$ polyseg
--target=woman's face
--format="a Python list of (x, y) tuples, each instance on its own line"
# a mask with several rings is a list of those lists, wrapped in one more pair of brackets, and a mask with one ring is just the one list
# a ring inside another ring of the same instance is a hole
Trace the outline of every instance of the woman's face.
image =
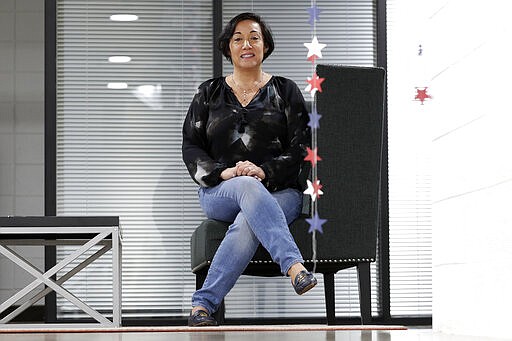
[(231, 38), (229, 46), (231, 59), (235, 68), (250, 68), (259, 67), (262, 63), (264, 54), (268, 49), (265, 45), (260, 26), (258, 23), (251, 20), (245, 20), (239, 22), (236, 26), (232, 37)]

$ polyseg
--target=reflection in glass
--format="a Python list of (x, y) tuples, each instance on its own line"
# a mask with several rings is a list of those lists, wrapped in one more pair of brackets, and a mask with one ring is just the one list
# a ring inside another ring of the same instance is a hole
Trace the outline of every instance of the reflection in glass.
[(134, 21), (138, 20), (138, 16), (137, 15), (127, 14), (116, 14), (110, 16), (110, 20), (115, 21)]
[(142, 85), (138, 86), (136, 90), (133, 90), (134, 95), (142, 102), (151, 108), (155, 110), (159, 110), (163, 108), (162, 103), (162, 87), (160, 83), (155, 85)]
[(123, 82), (109, 82), (107, 85), (108, 88), (111, 89), (124, 89), (128, 88), (128, 84)]
[(114, 63), (126, 63), (131, 61), (131, 57), (127, 56), (110, 56), (108, 59), (109, 62)]

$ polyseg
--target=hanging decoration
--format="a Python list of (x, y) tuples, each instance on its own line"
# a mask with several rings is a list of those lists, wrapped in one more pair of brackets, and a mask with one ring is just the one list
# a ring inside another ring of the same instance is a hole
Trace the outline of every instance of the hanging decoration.
[(316, 5), (316, 1), (312, 0), (310, 9), (308, 7), (309, 17), (309, 22), (312, 27), (312, 39), (311, 43), (303, 43), (308, 50), (306, 59), (312, 63), (312, 76), (307, 78), (307, 85), (305, 90), (311, 94), (311, 113), (309, 113), (309, 121), (308, 125), (311, 129), (312, 134), (312, 139), (311, 148), (307, 148), (307, 156), (303, 159), (310, 162), (312, 167), (312, 180), (307, 179), (307, 188), (303, 193), (311, 196), (312, 203), (311, 212), (311, 218), (306, 220), (310, 226), (308, 233), (312, 233), (313, 267), (313, 272), (316, 272), (317, 251), (316, 242), (316, 232), (324, 233), (322, 226), (328, 219), (321, 219), (318, 213), (318, 207), (317, 200), (323, 195), (322, 186), (317, 174), (317, 162), (323, 159), (318, 155), (317, 136), (317, 132), (320, 127), (319, 121), (322, 116), (317, 112), (316, 103), (316, 95), (317, 91), (322, 92), (321, 84), (326, 79), (319, 77), (316, 73), (316, 60), (323, 57), (322, 50), (328, 45), (320, 43), (316, 34), (316, 23), (319, 19), (321, 9)]
[[(423, 87), (415, 87), (416, 93), (414, 99), (416, 101), (420, 101), (422, 106), (424, 103), (427, 99), (432, 99), (432, 96), (426, 92), (428, 88), (429, 87), (425, 86)], [(418, 44), (418, 49), (417, 56), (419, 57), (423, 57), (424, 51), (422, 44)], [(421, 62), (418, 64), (421, 66), (424, 58), (420, 58)], [(419, 69), (422, 69), (422, 67), (419, 67)], [(421, 81), (425, 83), (425, 80)]]
[(322, 116), (323, 115), (318, 114), (315, 107), (315, 109), (313, 111), (307, 115), (309, 115), (309, 119), (308, 126), (312, 127), (310, 128), (313, 129), (318, 129), (320, 126), (319, 122)]
[(319, 19), (319, 15), (321, 11), (320, 8), (317, 7), (315, 1), (312, 1), (312, 7), (308, 8), (309, 16), (310, 14), (309, 22), (311, 26), (315, 26), (317, 20), (318, 21)]
[(316, 212), (311, 219), (306, 219), (306, 221), (310, 224), (310, 228), (308, 232), (311, 233), (315, 231), (320, 231), (318, 232), (323, 233), (322, 225), (328, 220), (324, 219), (321, 219)]
[(416, 87), (416, 93), (417, 91), (415, 98), (416, 101), (420, 101), (423, 106), (424, 102), (424, 101), (428, 99), (432, 99), (431, 95), (427, 94), (427, 91), (428, 87), (423, 87), (423, 89)]
[[(313, 202), (322, 195), (323, 195), (323, 191), (321, 191), (322, 185), (320, 184), (320, 180), (317, 179), (313, 182), (308, 179), (307, 184), (308, 188), (304, 191), (304, 194), (307, 194), (311, 196)], [(313, 213), (317, 214), (317, 210), (313, 210)]]
[(308, 52), (307, 56), (308, 60), (313, 61), (314, 61), (318, 58), (323, 58), (321, 50), (327, 46), (326, 44), (320, 44), (316, 36), (314, 36), (312, 42), (310, 43), (304, 43), (304, 46), (308, 48)]
[(307, 82), (309, 83), (305, 90), (311, 93), (313, 99), (316, 92), (317, 91), (323, 92), (322, 91), (321, 84), (325, 79), (326, 78), (321, 78), (314, 72), (312, 77), (308, 77)]
[(304, 160), (306, 161), (310, 161), (312, 165), (312, 167), (316, 167), (316, 165), (317, 161), (321, 161), (322, 160), (319, 155), (318, 157), (317, 150), (317, 148), (312, 149), (308, 147), (307, 148), (307, 153), (308, 153)]

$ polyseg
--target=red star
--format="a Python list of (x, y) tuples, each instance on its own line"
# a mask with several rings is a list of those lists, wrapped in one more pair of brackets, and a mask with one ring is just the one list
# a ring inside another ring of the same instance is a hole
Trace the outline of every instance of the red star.
[(313, 148), (315, 149), (313, 150), (308, 147), (307, 146), (307, 151), (308, 155), (303, 159), (306, 161), (310, 161), (313, 167), (315, 167), (317, 162), (322, 160), (320, 156), (318, 156), (317, 152), (317, 148)]
[(319, 180), (317, 180), (312, 183), (313, 188), (313, 192), (316, 197), (318, 198), (324, 193), (321, 190), (323, 186), (321, 185)]
[(417, 93), (415, 97), (415, 100), (417, 100), (421, 101), (422, 106), (423, 105), (425, 100), (427, 99), (431, 99), (432, 98), (427, 92), (428, 87), (424, 87), (422, 91), (418, 88), (416, 88)]
[(319, 76), (315, 72), (312, 77), (312, 78), (307, 80), (307, 83), (308, 81), (310, 87), (309, 91), (312, 92), (317, 90), (321, 92), (322, 92), (321, 83), (326, 79), (324, 78), (319, 78)]
[(318, 60), (318, 56), (314, 54), (312, 55), (308, 58), (307, 59), (307, 60), (312, 62), (313, 64), (316, 60), (317, 58)]

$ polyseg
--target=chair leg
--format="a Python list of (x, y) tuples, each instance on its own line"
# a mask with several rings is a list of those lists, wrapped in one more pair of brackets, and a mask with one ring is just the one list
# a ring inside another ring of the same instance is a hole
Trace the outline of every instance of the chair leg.
[(372, 319), (371, 312), (371, 292), (370, 269), (370, 263), (358, 263), (357, 266), (358, 275), (359, 291), (360, 308), (361, 316), (361, 322), (363, 325), (370, 324)]
[(335, 324), (335, 298), (334, 273), (324, 273), (324, 285), (325, 299), (326, 309), (327, 325), (331, 325)]
[(208, 271), (201, 271), (197, 273), (196, 274), (196, 290), (199, 290), (203, 285), (206, 278), (207, 272)]
[(225, 302), (226, 301), (222, 300), (221, 304), (216, 312), (212, 315), (216, 320), (220, 326), (221, 325), (224, 324), (225, 320)]

